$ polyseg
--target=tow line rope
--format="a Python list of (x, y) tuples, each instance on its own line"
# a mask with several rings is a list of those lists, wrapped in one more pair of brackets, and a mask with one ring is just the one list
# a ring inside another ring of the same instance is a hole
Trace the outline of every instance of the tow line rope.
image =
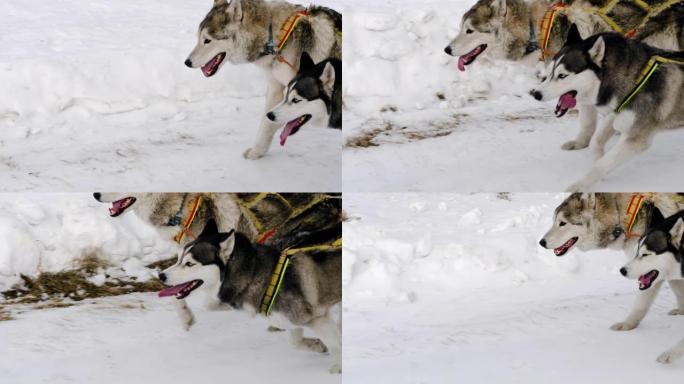
[(301, 247), (288, 248), (282, 252), (277, 263), (268, 286), (261, 302), (259, 313), (265, 316), (269, 316), (276, 300), (290, 262), (292, 256), (300, 252), (319, 251), (326, 251), (340, 249), (342, 245), (342, 239), (341, 237), (330, 243), (326, 244)]

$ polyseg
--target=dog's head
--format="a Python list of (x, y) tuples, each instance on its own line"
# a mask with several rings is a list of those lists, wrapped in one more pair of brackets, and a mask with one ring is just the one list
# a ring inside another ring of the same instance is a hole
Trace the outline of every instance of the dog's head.
[(564, 46), (555, 56), (552, 62), (547, 66), (546, 73), (542, 78), (542, 83), (529, 93), (536, 99), (542, 101), (558, 98), (558, 102), (555, 109), (555, 114), (558, 118), (563, 116), (579, 102), (586, 104), (595, 104), (596, 102), (601, 81), (600, 77), (602, 62), (605, 55), (606, 44), (603, 35), (595, 35), (583, 40), (577, 28), (573, 23), (570, 29)]
[(624, 276), (631, 279), (638, 279), (640, 290), (646, 290), (652, 287), (654, 283), (662, 280), (679, 279), (683, 277), (684, 271), (682, 267), (682, 236), (684, 232), (684, 210), (666, 219), (662, 218), (659, 210), (654, 209), (653, 217), (645, 235), (640, 239), (635, 257), (628, 263), (620, 269), (620, 273)]
[(295, 133), (304, 125), (311, 120), (318, 125), (328, 125), (329, 107), (336, 80), (336, 74), (334, 66), (331, 61), (324, 61), (316, 65), (307, 52), (303, 52), (300, 61), (300, 68), (297, 74), (288, 85), (284, 93), (284, 100), (265, 115), (268, 119), (279, 124), (285, 124), (281, 138), (281, 145), (285, 143), (286, 138)]
[(591, 233), (596, 198), (594, 194), (585, 194), (575, 193), (570, 196), (557, 207), (554, 213), (553, 222), (552, 226), (540, 241), (540, 245), (544, 248), (553, 250), (556, 256), (564, 256), (571, 248), (576, 247), (584, 251), (594, 248), (594, 237)]
[(484, 53), (491, 57), (501, 59), (505, 58), (504, 49), (494, 49), (501, 46), (501, 35), (505, 19), (508, 11), (507, 7), (506, 0), (479, 0), (475, 5), (466, 12), (462, 18), (461, 28), (459, 33), (455, 39), (445, 48), (445, 52), (452, 56), (458, 57), (458, 69), (465, 72), (465, 66), (473, 63), (478, 57)]
[(217, 73), (226, 59), (235, 65), (254, 61), (259, 57), (267, 39), (267, 34), (262, 24), (268, 24), (261, 19), (268, 16), (257, 10), (257, 4), (261, 0), (215, 0), (212, 8), (200, 25), (197, 44), (185, 62), (186, 66), (193, 68), (200, 67), (205, 77), (210, 77)]
[(174, 296), (178, 299), (183, 299), (199, 288), (203, 287), (209, 289), (215, 288), (217, 284), (221, 282), (221, 277), (227, 261), (221, 257), (221, 248), (231, 250), (223, 254), (230, 254), (234, 245), (234, 232), (224, 233), (219, 233), (216, 222), (211, 218), (197, 239), (185, 246), (179, 254), (176, 264), (159, 273), (159, 279), (169, 287), (159, 292), (159, 297)]
[(132, 209), (140, 197), (135, 194), (115, 193), (106, 193), (96, 192), (92, 195), (98, 202), (111, 204), (109, 211), (111, 217), (119, 217), (124, 213)]

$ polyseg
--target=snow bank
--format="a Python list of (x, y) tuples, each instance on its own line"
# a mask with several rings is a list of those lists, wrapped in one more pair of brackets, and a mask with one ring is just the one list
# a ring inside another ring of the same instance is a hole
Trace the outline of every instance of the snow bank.
[(419, 299), (420, 295), (436, 291), (465, 292), (486, 287), (517, 287), (533, 281), (544, 284), (548, 279), (573, 279), (614, 274), (625, 261), (622, 252), (608, 251), (585, 253), (575, 251), (561, 258), (555, 257), (551, 251), (541, 248), (537, 243), (551, 225), (553, 211), (566, 195), (518, 194), (503, 196), (491, 194), (465, 195), (430, 194), (356, 194), (346, 193), (344, 203), (348, 215), (359, 218), (344, 224), (344, 274), (343, 279), (346, 305), (354, 305), (367, 301), (411, 302)]
[[(111, 266), (111, 274), (145, 281), (154, 275), (145, 265), (175, 255), (175, 246), (170, 240), (160, 238), (155, 230), (131, 213), (115, 219), (108, 216), (106, 205), (95, 202), (89, 194), (38, 194), (32, 195), (2, 194), (0, 198), (0, 237), (3, 245), (0, 249), (0, 291), (8, 288), (19, 281), (19, 274), (34, 276), (42, 272), (54, 272), (77, 267), (79, 260), (88, 255), (94, 255)], [(94, 283), (103, 283), (102, 276), (96, 277)]]

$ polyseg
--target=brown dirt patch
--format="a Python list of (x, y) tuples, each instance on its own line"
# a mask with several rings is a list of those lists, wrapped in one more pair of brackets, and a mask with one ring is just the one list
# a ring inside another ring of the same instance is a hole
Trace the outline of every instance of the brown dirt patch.
[(454, 132), (459, 126), (463, 115), (454, 115), (451, 120), (436, 121), (430, 122), (427, 127), (420, 127), (418, 128), (398, 125), (392, 121), (386, 120), (371, 119), (364, 123), (361, 133), (356, 136), (348, 138), (345, 144), (345, 148), (366, 148), (380, 146), (382, 138), (404, 138), (407, 142), (411, 142), (447, 136)]

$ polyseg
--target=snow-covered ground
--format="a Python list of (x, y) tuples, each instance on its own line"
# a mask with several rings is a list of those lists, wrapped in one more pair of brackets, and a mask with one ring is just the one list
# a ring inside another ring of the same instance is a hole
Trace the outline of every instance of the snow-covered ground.
[(159, 0), (138, 1), (132, 0), (58, 0), (47, 2), (32, 0), (5, 0), (0, 3), (0, 85), (0, 189), (7, 191), (29, 190), (58, 191), (116, 190), (124, 183), (128, 190), (148, 191), (171, 190), (196, 191), (207, 190), (256, 191), (266, 190), (297, 191), (340, 190), (340, 131), (310, 127), (291, 138), (283, 149), (275, 143), (267, 157), (258, 161), (249, 161), (242, 158), (243, 151), (252, 145), (262, 112), (265, 83), (262, 73), (251, 65), (235, 66), (227, 64), (214, 78), (204, 78), (200, 71), (187, 69), (183, 63), (196, 41), (197, 27), (211, 6), (211, 1)]
[(637, 291), (637, 283), (623, 278), (617, 271), (626, 261), (624, 253), (615, 251), (571, 252), (560, 259), (537, 244), (551, 224), (553, 209), (566, 197), (561, 194), (515, 194), (504, 196), (492, 194), (361, 194), (345, 193), (344, 208), (352, 219), (344, 225), (344, 381), (352, 383), (370, 382), (372, 378), (383, 377), (383, 381), (397, 383), (546, 383), (615, 382), (619, 383), (676, 382), (684, 371), (684, 359), (666, 367), (656, 362), (656, 357), (684, 336), (684, 318), (666, 315), (676, 304), (669, 288), (663, 289), (647, 317), (637, 329), (626, 332), (611, 331), (608, 327), (626, 317)]
[(14, 384), (65, 383), (131, 384), (156, 383), (181, 384), (196, 383), (341, 383), (341, 376), (327, 373), (332, 361), (330, 356), (292, 349), (287, 333), (267, 333), (268, 322), (263, 318), (252, 318), (240, 312), (210, 312), (196, 308), (197, 324), (187, 332), (183, 329), (169, 300), (158, 299), (154, 293), (120, 296), (86, 301), (70, 308), (35, 310), (17, 314), (15, 320), (0, 322), (0, 382)]
[[(537, 83), (534, 68), (506, 62), (487, 62), (483, 56), (463, 72), (458, 71), (455, 58), (445, 54), (444, 49), (460, 28), (461, 15), (476, 2), (472, 0), (434, 1), (385, 0), (369, 2), (349, 0), (345, 12), (344, 88), (346, 109), (344, 119), (343, 182), (345, 190), (354, 191), (509, 191), (553, 192), (563, 190), (586, 173), (593, 161), (589, 150), (567, 151), (559, 149), (563, 143), (574, 138), (579, 129), (577, 114), (572, 113), (559, 120), (553, 116), (555, 101), (541, 104), (527, 94)], [(607, 177), (597, 188), (604, 191), (639, 191), (646, 184), (649, 190), (677, 190), (676, 180), (662, 176), (678, 171), (684, 132), (672, 131), (657, 136), (651, 149)]]
[[(209, 312), (204, 308), (202, 295), (192, 295), (188, 300), (198, 322), (188, 331), (184, 331), (171, 299), (159, 299), (155, 293), (137, 293), (128, 295), (74, 301), (69, 298), (32, 304), (8, 304), (0, 295), (0, 382), (16, 384), (59, 383), (178, 383), (219, 381), (266, 383), (288, 382), (309, 383), (340, 383), (342, 377), (327, 373), (333, 359), (329, 356), (293, 349), (286, 333), (267, 333), (268, 319), (231, 311)], [(95, 255), (110, 265), (88, 279), (97, 286), (116, 278), (141, 282), (157, 276), (155, 271), (144, 266), (171, 257), (178, 251), (174, 242), (159, 236), (158, 232), (131, 213), (115, 218), (109, 218), (107, 204), (100, 204), (87, 194), (0, 194), (0, 291), (5, 291), (20, 281), (19, 273), (33, 277), (43, 272), (57, 272), (77, 268), (84, 255)], [(49, 308), (55, 304), (72, 306), (65, 308)], [(13, 320), (2, 321), (9, 314)]]

